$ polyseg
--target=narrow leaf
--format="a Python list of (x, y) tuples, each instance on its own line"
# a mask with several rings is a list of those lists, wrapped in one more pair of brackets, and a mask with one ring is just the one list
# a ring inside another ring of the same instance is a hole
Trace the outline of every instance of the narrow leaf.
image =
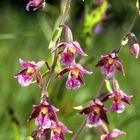
[(60, 37), (62, 32), (62, 28), (58, 27), (57, 27), (54, 32), (53, 35), (52, 39), (49, 45), (49, 49), (54, 49), (54, 47), (55, 47), (57, 42)]
[(105, 80), (105, 84), (107, 89), (110, 93), (112, 92), (112, 88), (109, 81), (107, 80)]

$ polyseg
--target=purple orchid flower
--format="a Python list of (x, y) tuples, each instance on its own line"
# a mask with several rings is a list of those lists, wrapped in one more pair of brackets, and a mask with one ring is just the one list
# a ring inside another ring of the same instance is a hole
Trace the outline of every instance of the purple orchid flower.
[(66, 87), (69, 89), (78, 89), (82, 83), (83, 85), (84, 83), (83, 73), (84, 74), (91, 74), (93, 73), (89, 71), (84, 69), (81, 65), (77, 64), (73, 65), (75, 66), (67, 67), (65, 68), (58, 73), (56, 77), (57, 78), (61, 77), (61, 76), (67, 72), (69, 72), (68, 78), (66, 83)]
[(65, 140), (64, 133), (64, 132), (68, 133), (72, 133), (73, 132), (69, 130), (62, 122), (58, 122), (55, 127), (56, 128), (53, 128), (51, 132), (51, 136), (50, 140)]
[(34, 105), (33, 107), (34, 109), (29, 118), (28, 121), (30, 121), (34, 119), (35, 119), (36, 129), (33, 134), (32, 136), (33, 138), (37, 137), (41, 137), (45, 135), (48, 131), (53, 129), (54, 127), (55, 129), (55, 123), (59, 122), (58, 121), (57, 117), (55, 113), (59, 111), (58, 109), (48, 103), (49, 102), (44, 101), (38, 105)]
[(96, 67), (100, 67), (99, 66), (102, 68), (102, 72), (104, 76), (109, 78), (113, 78), (115, 73), (115, 68), (119, 71), (124, 75), (125, 75), (123, 67), (121, 61), (118, 57), (116, 53), (112, 53), (107, 55), (101, 56), (101, 60), (96, 64)]
[(64, 47), (64, 49), (62, 53), (61, 60), (60, 61), (61, 65), (67, 66), (71, 66), (75, 60), (74, 59), (74, 54), (77, 53), (83, 56), (87, 56), (81, 48), (79, 43), (75, 41), (71, 42), (67, 42), (59, 43), (56, 47), (56, 48), (53, 52), (62, 47)]
[(129, 96), (125, 94), (122, 90), (118, 90), (116, 91), (112, 91), (114, 92), (110, 93), (107, 95), (103, 97), (102, 102), (103, 102), (109, 99), (113, 98), (113, 100), (114, 100), (112, 105), (111, 108), (112, 110), (117, 112), (118, 113), (122, 113), (125, 109), (125, 107), (123, 103), (124, 102), (129, 105), (131, 105), (130, 99), (134, 96)]
[[(38, 120), (42, 120), (45, 116), (49, 116), (47, 117), (50, 118), (52, 120), (56, 121), (55, 113), (59, 111), (60, 110), (51, 105), (47, 102), (45, 102), (47, 101), (43, 102), (38, 105), (34, 105), (33, 107), (34, 109), (29, 118), (29, 121), (31, 121), (31, 120), (36, 118), (39, 117), (39, 118), (38, 119)], [(38, 123), (43, 124), (42, 122), (44, 121), (41, 121)], [(41, 116), (43, 118), (39, 119)]]
[(43, 61), (39, 61), (41, 62), (36, 63), (32, 61), (33, 62), (22, 61), (24, 60), (19, 59), (20, 64), (24, 67), (24, 69), (18, 73), (18, 74), (14, 77), (19, 79), (18, 80), (19, 84), (23, 87), (28, 86), (31, 84), (34, 77), (35, 76), (36, 76), (37, 82), (40, 88), (42, 84), (41, 81), (42, 77), (39, 71), (39, 69), (46, 63)]
[(26, 7), (26, 10), (29, 11), (32, 9), (33, 9), (33, 11), (37, 10), (41, 10), (45, 7), (46, 3), (45, 0), (29, 0), (29, 2)]
[(127, 134), (126, 133), (117, 129), (113, 129), (113, 130), (106, 134), (101, 135), (100, 140), (117, 140), (115, 139), (121, 135)]
[(98, 127), (101, 123), (101, 119), (102, 120), (108, 124), (109, 122), (107, 116), (108, 109), (107, 111), (106, 107), (105, 109), (103, 105), (100, 101), (96, 101), (89, 106), (83, 109), (78, 113), (83, 114), (84, 114), (88, 115), (87, 119), (87, 123), (93, 125), (94, 127)]

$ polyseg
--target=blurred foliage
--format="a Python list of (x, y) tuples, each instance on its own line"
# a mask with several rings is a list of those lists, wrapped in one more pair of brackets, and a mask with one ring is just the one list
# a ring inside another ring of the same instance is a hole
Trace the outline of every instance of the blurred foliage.
[[(26, 5), (27, 1), (7, 1), (3, 2), (4, 6), (1, 6), (0, 19), (0, 82), (1, 95), (0, 102), (0, 140), (31, 140), (30, 135), (34, 128), (34, 122), (27, 123), (28, 116), (31, 114), (33, 104), (38, 104), (40, 99), (40, 92), (37, 86), (33, 84), (26, 88), (21, 88), (17, 82), (18, 81), (12, 77), (21, 69), (17, 59), (21, 58), (24, 60), (33, 60), (37, 61), (45, 59), (50, 65), (52, 61), (51, 53), (48, 47), (54, 30), (59, 24), (64, 3), (64, 0), (60, 1), (48, 3), (45, 10), (41, 11), (28, 13), (24, 9)], [(135, 14), (135, 1), (131, 0), (122, 0), (124, 1), (112, 0), (107, 1), (102, 5), (96, 5), (94, 0), (73, 0), (71, 10), (71, 15), (67, 21), (73, 32), (74, 39), (78, 41), (88, 55), (88, 57), (81, 58), (77, 57), (77, 60), (87, 68), (95, 72), (90, 76), (85, 76), (86, 86), (81, 86), (81, 88), (75, 91), (70, 91), (65, 88), (66, 77), (59, 79), (52, 78), (49, 88), (49, 93), (52, 104), (61, 110), (58, 114), (61, 121), (65, 123), (74, 134), (79, 127), (86, 116), (78, 116), (77, 111), (72, 108), (84, 104), (94, 98), (102, 80), (102, 76), (99, 69), (95, 69), (94, 67), (101, 54), (109, 53), (120, 44), (121, 38), (126, 32)], [(140, 114), (139, 110), (140, 102), (139, 104), (140, 96), (139, 97), (140, 90), (139, 86), (140, 72), (140, 59), (136, 59), (131, 56), (127, 46), (121, 51), (120, 58), (122, 59), (126, 74), (125, 78), (118, 73), (116, 75), (121, 87), (123, 91), (130, 95), (133, 94), (134, 96), (132, 100), (134, 106), (126, 107), (126, 111), (122, 114), (110, 113), (109, 116), (110, 122), (109, 129), (116, 127), (128, 133), (126, 136), (121, 136), (119, 140), (131, 140), (133, 139), (138, 140), (139, 136)], [(86, 127), (77, 140), (98, 140), (101, 133), (96, 129), (91, 129)], [(95, 34), (94, 31), (95, 26), (101, 22), (104, 30), (99, 34)], [(140, 41), (140, 29), (139, 27), (140, 19), (139, 19), (134, 29), (134, 32)], [(71, 139), (72, 135), (70, 134), (66, 134), (67, 140)], [(102, 21), (102, 16), (106, 10), (105, 18)]]

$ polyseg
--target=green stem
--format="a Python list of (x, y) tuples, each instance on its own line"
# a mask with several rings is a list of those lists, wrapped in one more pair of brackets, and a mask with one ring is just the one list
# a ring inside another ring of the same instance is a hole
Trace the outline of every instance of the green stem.
[[(56, 50), (54, 54), (54, 59), (51, 67), (46, 78), (46, 81), (43, 86), (42, 91), (42, 95), (44, 95), (45, 94), (50, 82), (50, 80), (54, 71), (57, 64), (58, 54), (58, 53)], [(60, 25), (61, 25), (65, 24), (68, 14), (72, 0), (66, 0), (66, 4), (64, 8), (64, 13), (63, 11), (62, 19)]]
[[(126, 33), (122, 38), (122, 39), (127, 37), (130, 32), (132, 32), (133, 29), (137, 20), (138, 16), (139, 15), (137, 10), (136, 9), (136, 13), (132, 21), (132, 22), (129, 27)], [(119, 49), (115, 50), (116, 53), (119, 53), (122, 49), (124, 46), (120, 45), (121, 46), (117, 48)]]
[(85, 119), (79, 130), (77, 132), (73, 137), (72, 140), (76, 140), (77, 138), (80, 134), (84, 128), (86, 124), (87, 120), (88, 119)]

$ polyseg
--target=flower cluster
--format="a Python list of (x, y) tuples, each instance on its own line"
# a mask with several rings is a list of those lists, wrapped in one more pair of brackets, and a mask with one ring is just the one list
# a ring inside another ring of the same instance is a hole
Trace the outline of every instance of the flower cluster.
[[(41, 61), (37, 63), (33, 61), (25, 61), (20, 59), (19, 62), (24, 68), (14, 77), (18, 79), (19, 84), (23, 87), (29, 86), (33, 81), (35, 77), (38, 85), (42, 92), (42, 98), (39, 104), (33, 106), (33, 111), (29, 117), (28, 121), (32, 121), (34, 118), (35, 122), (36, 128), (32, 134), (33, 139), (40, 138), (40, 139), (46, 136), (46, 133), (51, 132), (50, 140), (65, 140), (64, 133), (72, 133), (58, 118), (56, 113), (60, 110), (50, 104), (48, 100), (49, 99), (46, 88), (47, 82), (43, 85), (42, 82), (42, 76), (40, 70), (44, 65), (46, 61)], [(104, 124), (109, 124), (109, 122), (107, 114), (112, 111), (115, 112), (120, 113), (124, 112), (125, 108), (124, 103), (131, 105), (131, 101), (132, 96), (129, 96), (120, 89), (118, 82), (115, 78), (115, 74), (116, 70), (125, 75), (124, 69), (121, 61), (118, 56), (119, 51), (122, 49), (122, 45), (118, 50), (106, 55), (101, 56), (101, 60), (96, 64), (96, 67), (101, 67), (101, 71), (104, 77), (104, 80), (108, 80), (108, 82), (112, 81), (112, 86), (109, 85), (111, 89), (107, 95), (97, 97), (93, 103), (82, 109), (79, 113), (81, 115), (87, 115), (86, 123), (87, 123), (95, 127), (100, 127)], [(67, 41), (58, 43), (53, 51), (53, 53), (57, 54), (56, 58), (57, 58), (60, 53), (61, 55), (60, 65), (65, 66), (56, 76), (56, 79), (60, 77), (67, 73), (68, 73), (68, 78), (66, 84), (67, 89), (78, 89), (81, 84), (85, 85), (83, 74), (92, 74), (92, 72), (87, 70), (83, 68), (80, 64), (76, 63), (75, 56), (77, 54), (81, 56), (88, 56), (82, 49), (77, 41), (73, 41), (71, 31), (67, 25), (62, 22), (65, 25), (59, 25), (67, 28)], [(140, 50), (136, 37), (133, 33), (129, 33), (124, 37), (129, 39), (130, 44), (129, 49), (131, 54), (136, 58), (138, 58)], [(119, 136), (126, 133), (117, 129), (110, 131), (104, 129), (103, 132), (106, 134), (101, 135), (100, 140), (115, 140)], [(40, 10), (44, 8), (46, 4), (45, 0), (29, 0), (29, 1), (26, 7), (26, 11), (36, 10)], [(104, 107), (104, 103), (111, 99), (113, 100), (110, 106), (107, 108)], [(49, 70), (48, 78), (48, 82), (55, 68), (52, 64), (52, 69)], [(102, 31), (102, 25), (100, 24), (94, 29), (98, 33)], [(98, 0), (97, 3), (100, 4), (104, 1), (102, 0)], [(60, 40), (60, 36), (55, 43)], [(53, 60), (56, 61), (57, 63), (57, 59)], [(67, 3), (70, 4), (70, 2)], [(68, 11), (68, 9), (65, 10)], [(44, 90), (45, 87), (45, 92)]]
[[(71, 132), (62, 122), (61, 123), (57, 117), (56, 112), (60, 111), (59, 110), (53, 106), (48, 103), (50, 102), (47, 102), (48, 98), (48, 94), (44, 94), (41, 101), (39, 105), (34, 105), (33, 107), (33, 111), (30, 116), (28, 120), (29, 121), (35, 119), (36, 130), (33, 132), (32, 136), (35, 140), (36, 137), (41, 137), (45, 136), (48, 131), (51, 131), (51, 136), (50, 140), (65, 140), (64, 133), (64, 132), (71, 133)], [(42, 88), (42, 76), (40, 72), (39, 73), (40, 68), (44, 66), (45, 62), (43, 61), (36, 63), (33, 61), (24, 61), (21, 59), (19, 59), (20, 64), (25, 68), (19, 72), (15, 77), (16, 78), (18, 78), (18, 81), (21, 86), (25, 87), (30, 85), (35, 77), (39, 87)]]
[(74, 58), (75, 53), (77, 53), (81, 55), (82, 56), (87, 56), (86, 54), (81, 48), (79, 43), (75, 41), (70, 41), (72, 42), (67, 42), (59, 43), (56, 48), (53, 52), (63, 47), (64, 49), (62, 50), (61, 59), (60, 61), (61, 65), (68, 66), (66, 67), (57, 74), (56, 78), (59, 78), (60, 77), (67, 72), (69, 72), (68, 77), (66, 84), (66, 87), (69, 89), (78, 89), (82, 83), (83, 85), (84, 83), (83, 73), (84, 74), (91, 74), (93, 73), (83, 68), (80, 64), (76, 64), (75, 61), (75, 56)]
[(51, 131), (51, 135), (50, 140), (65, 140), (64, 133), (64, 132), (68, 133), (72, 133), (63, 123), (58, 120), (56, 113), (56, 112), (60, 111), (58, 109), (51, 105), (46, 101), (48, 97), (45, 94), (42, 101), (39, 105), (34, 105), (33, 108), (34, 108), (32, 113), (31, 114), (29, 118), (29, 122), (30, 121), (34, 119), (35, 119), (36, 130), (33, 132), (32, 137), (34, 138), (38, 137), (40, 138), (44, 136), (45, 136), (48, 131)]
[[(120, 113), (124, 112), (125, 108), (124, 104), (122, 103), (125, 103), (129, 105), (131, 105), (131, 101), (129, 100), (133, 97), (131, 96), (129, 96), (122, 91), (119, 87), (118, 83), (116, 79), (113, 79), (112, 82), (113, 88), (112, 92), (102, 97), (101, 96), (99, 101), (99, 99), (95, 99), (95, 101), (87, 107), (83, 108), (79, 113), (80, 115), (84, 114), (87, 115), (87, 122), (85, 123), (92, 125), (90, 126), (99, 127), (105, 127), (103, 126), (102, 126), (104, 121), (107, 124), (109, 124), (109, 121), (107, 115), (109, 112), (114, 111), (118, 113)], [(101, 140), (112, 140), (123, 134), (125, 134), (125, 132), (123, 132), (117, 129), (115, 129), (109, 132), (103, 131), (107, 134), (102, 135), (100, 139)], [(107, 108), (104, 107), (104, 102), (110, 99), (113, 99), (113, 103), (112, 103), (111, 107)]]
[[(120, 59), (118, 58), (118, 54), (114, 52), (111, 53), (107, 55), (101, 56), (101, 60), (96, 64), (96, 67), (101, 67), (101, 71), (104, 76), (104, 80), (109, 82), (109, 87), (110, 89), (108, 94), (100, 97), (101, 96), (97, 97), (100, 99), (95, 99), (95, 101), (87, 107), (83, 109), (78, 113), (87, 115), (87, 123), (95, 127), (99, 127), (102, 126), (103, 121), (104, 122), (107, 124), (109, 124), (107, 113), (114, 111), (118, 113), (120, 113), (124, 112), (125, 108), (124, 102), (125, 103), (131, 106), (131, 102), (130, 99), (134, 96), (129, 96), (120, 89), (118, 82), (115, 78), (115, 73), (116, 69), (122, 73), (124, 76), (124, 71), (123, 66)], [(107, 140), (114, 139), (120, 135), (125, 134), (125, 133), (117, 129), (113, 129), (115, 130), (104, 132), (107, 134), (102, 135), (100, 139), (101, 140)], [(109, 108), (104, 108), (104, 103), (110, 99), (113, 99), (113, 102)], [(112, 82), (112, 86), (110, 85), (110, 81)]]

